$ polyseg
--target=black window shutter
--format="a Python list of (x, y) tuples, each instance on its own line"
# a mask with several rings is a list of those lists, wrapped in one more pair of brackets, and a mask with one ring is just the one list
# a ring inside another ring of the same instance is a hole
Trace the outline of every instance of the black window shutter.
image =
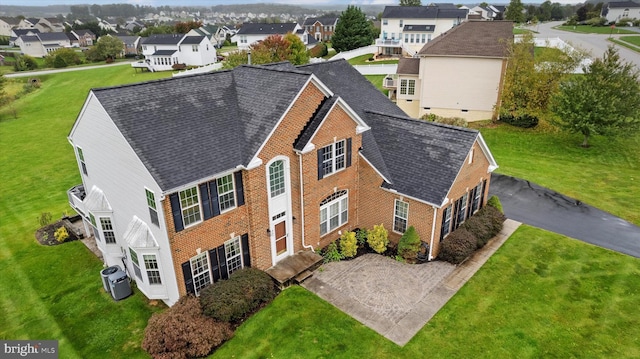
[(350, 167), (352, 163), (352, 138), (348, 138), (346, 141), (346, 167)]
[(220, 270), (220, 274), (222, 279), (228, 279), (228, 274), (227, 270), (226, 257), (224, 246), (225, 245), (222, 245), (217, 248), (218, 254), (218, 262)]
[(474, 187), (469, 193), (467, 208), (467, 215), (466, 213), (467, 218), (470, 218), (472, 215), (474, 210), (476, 210), (473, 207), (474, 197), (475, 199), (476, 188)]
[(244, 267), (251, 267), (250, 257), (249, 242), (249, 238), (248, 234), (243, 234), (241, 237), (241, 242), (243, 259)]
[(454, 205), (454, 210), (452, 214), (452, 223), (453, 221), (452, 231), (458, 228), (458, 218), (460, 210), (461, 204), (461, 198), (457, 200)]
[(484, 203), (484, 199), (485, 191), (487, 190), (486, 186), (487, 182), (486, 178), (482, 183), (482, 189), (479, 205), (479, 206), (477, 207), (482, 208)]
[(217, 187), (217, 182), (218, 181), (214, 180), (208, 183), (211, 202), (210, 201), (214, 217), (220, 214), (219, 200), (218, 196)]
[(317, 155), (318, 165), (317, 163), (318, 171), (318, 180), (322, 179), (323, 177), (323, 158), (324, 148), (322, 148), (317, 150)]
[(186, 292), (191, 294), (195, 294), (195, 290), (193, 280), (190, 261), (188, 261), (181, 264), (182, 268)]
[(440, 240), (441, 241), (443, 240), (445, 232), (446, 212), (446, 208), (445, 208), (442, 213), (441, 229)]
[(237, 207), (244, 205), (245, 201), (244, 200), (244, 191), (243, 184), (242, 173), (243, 172), (239, 171), (234, 173), (235, 179)]
[(214, 283), (220, 280), (220, 269), (218, 263), (217, 249), (215, 248), (210, 250), (209, 251), (209, 263), (212, 276), (213, 280)]
[(213, 215), (212, 211), (209, 191), (207, 183), (204, 183), (199, 185), (201, 200), (201, 202), (203, 210), (203, 216), (205, 220), (213, 217)]
[(170, 201), (173, 218), (174, 221), (175, 231), (178, 232), (184, 229), (184, 227), (179, 198), (178, 193), (174, 193), (169, 196), (170, 197)]

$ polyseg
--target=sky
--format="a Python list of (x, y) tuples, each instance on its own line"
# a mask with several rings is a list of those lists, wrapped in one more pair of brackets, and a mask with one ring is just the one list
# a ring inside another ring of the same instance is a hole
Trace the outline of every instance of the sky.
[[(350, 4), (355, 5), (397, 5), (400, 0), (269, 0), (265, 1), (253, 0), (0, 0), (0, 5), (44, 6), (51, 5), (63, 5), (96, 4), (101, 5), (117, 3), (125, 3), (142, 5), (159, 6), (167, 5), (174, 6), (204, 6), (209, 7), (215, 5), (229, 5), (253, 3), (278, 3), (302, 6), (309, 5), (325, 5), (329, 4), (346, 5)], [(425, 0), (421, 0), (424, 4), (431, 2), (449, 2), (459, 4), (478, 4), (483, 0), (435, 0), (431, 1)], [(572, 4), (585, 1), (575, 0), (550, 0), (553, 2), (558, 2), (562, 4)], [(487, 1), (488, 3), (501, 4), (508, 4), (509, 0), (500, 0), (495, 2)], [(538, 0), (526, 1), (524, 3), (541, 3), (545, 0)]]

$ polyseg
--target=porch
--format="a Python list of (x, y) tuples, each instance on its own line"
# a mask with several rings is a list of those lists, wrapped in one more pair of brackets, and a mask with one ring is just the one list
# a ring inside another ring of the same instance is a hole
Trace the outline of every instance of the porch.
[(312, 276), (312, 272), (322, 264), (323, 258), (318, 254), (312, 251), (301, 251), (282, 260), (275, 265), (266, 270), (266, 273), (270, 275), (281, 289), (296, 283), (300, 283)]

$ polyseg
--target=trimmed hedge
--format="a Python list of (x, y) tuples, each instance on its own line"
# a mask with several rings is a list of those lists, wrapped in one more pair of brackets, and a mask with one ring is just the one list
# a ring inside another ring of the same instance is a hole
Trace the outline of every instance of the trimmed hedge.
[(273, 300), (278, 293), (270, 276), (264, 272), (254, 268), (244, 268), (234, 272), (228, 280), (223, 280), (204, 288), (200, 293), (200, 301), (204, 314), (213, 318), (219, 321), (228, 322), (238, 322), (245, 318), (247, 314), (251, 313), (264, 303), (267, 303)]
[(328, 53), (328, 48), (326, 44), (324, 43), (318, 43), (318, 44), (309, 50), (309, 53), (310, 57), (314, 57), (316, 58), (326, 56)]
[(463, 223), (461, 227), (474, 234), (477, 239), (477, 249), (482, 248), (489, 240), (495, 236), (502, 230), (503, 223), (507, 218), (497, 208), (490, 206), (485, 206), (474, 215)]
[(150, 319), (145, 330), (142, 348), (155, 359), (182, 358), (202, 357), (211, 353), (214, 349), (232, 336), (233, 332), (229, 324), (218, 322), (204, 315), (199, 300), (195, 297), (190, 295), (181, 298), (174, 306), (161, 313), (154, 313)]
[(477, 238), (469, 231), (463, 228), (459, 228), (448, 235), (446, 239), (442, 242), (440, 247), (439, 258), (453, 264), (458, 264), (462, 262), (477, 249)]
[(491, 196), (487, 202), (487, 206), (491, 206), (497, 209), (502, 213), (504, 213), (504, 211), (500, 201), (498, 197), (494, 195), (495, 196)]

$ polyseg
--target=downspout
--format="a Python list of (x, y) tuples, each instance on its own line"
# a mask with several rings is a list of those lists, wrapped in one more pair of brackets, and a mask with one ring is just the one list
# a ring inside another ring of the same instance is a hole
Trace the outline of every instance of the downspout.
[(437, 213), (437, 209), (434, 205), (433, 207), (434, 211), (433, 218), (432, 231), (430, 244), (429, 249), (429, 255), (428, 259), (430, 262), (433, 258), (432, 254), (434, 241), (435, 232), (436, 224)]
[(304, 205), (304, 193), (303, 178), (302, 157), (302, 153), (297, 153), (299, 158), (299, 165), (300, 187), (301, 219), (301, 239), (303, 248), (307, 249), (311, 249), (311, 251), (315, 253), (315, 251), (312, 245), (305, 245), (305, 229), (304, 222), (305, 224)]

